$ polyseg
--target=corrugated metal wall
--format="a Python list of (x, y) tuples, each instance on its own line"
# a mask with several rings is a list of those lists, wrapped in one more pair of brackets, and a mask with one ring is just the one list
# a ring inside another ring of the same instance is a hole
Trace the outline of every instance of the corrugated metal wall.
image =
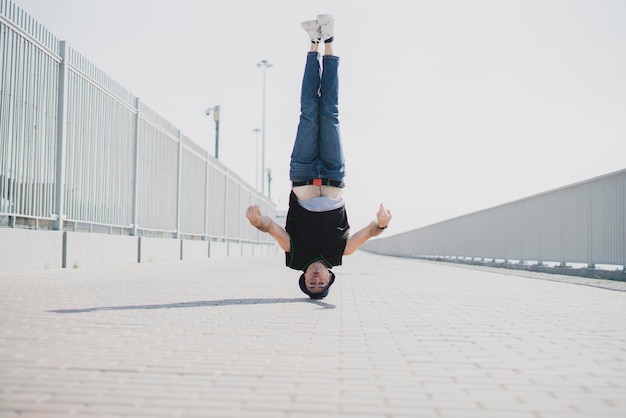
[(381, 254), (414, 257), (448, 257), (509, 260), (540, 262), (554, 262), (564, 265), (571, 263), (582, 263), (592, 267), (598, 264), (626, 266), (626, 170), (617, 172), (510, 203), (397, 235), (368, 242), (363, 248)]
[(273, 242), (267, 234), (262, 234), (247, 224), (244, 214), (247, 205), (259, 203), (266, 214), (272, 216), (276, 213), (273, 204), (184, 135), (180, 131), (73, 49), (61, 41), (8, 0), (0, 0), (0, 215), (10, 219), (32, 219), (37, 227), (51, 227), (56, 229), (99, 230), (118, 233), (258, 242)]

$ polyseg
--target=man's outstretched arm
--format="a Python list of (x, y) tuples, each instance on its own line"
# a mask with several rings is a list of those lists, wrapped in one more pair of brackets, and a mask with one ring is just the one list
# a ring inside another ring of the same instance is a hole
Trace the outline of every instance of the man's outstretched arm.
[(377, 216), (377, 220), (372, 222), (362, 229), (350, 237), (347, 241), (343, 255), (348, 255), (352, 254), (362, 245), (371, 238), (381, 234), (383, 230), (387, 227), (392, 217), (390, 212), (381, 202)]
[(290, 237), (283, 227), (274, 222), (270, 217), (262, 215), (262, 214), (258, 205), (253, 205), (248, 208), (246, 212), (246, 216), (251, 225), (263, 232), (269, 233), (274, 238), (278, 244), (285, 252), (289, 252), (291, 250), (290, 245)]

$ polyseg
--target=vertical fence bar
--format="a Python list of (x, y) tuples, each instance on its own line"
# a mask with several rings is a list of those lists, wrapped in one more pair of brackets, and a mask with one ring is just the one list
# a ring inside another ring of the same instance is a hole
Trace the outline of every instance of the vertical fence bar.
[(59, 66), (58, 84), (59, 88), (58, 93), (56, 147), (56, 163), (55, 192), (55, 210), (56, 218), (53, 228), (57, 230), (63, 230), (64, 209), (65, 180), (66, 158), (66, 136), (67, 86), (68, 67), (67, 60), (68, 47), (65, 41), (61, 41), (60, 46), (60, 52), (61, 62)]
[(25, 54), (24, 46), (25, 42), (23, 39), (17, 39), (16, 44), (18, 61), (16, 65), (17, 69), (16, 74), (16, 80), (17, 82), (15, 92), (16, 99), (14, 102), (15, 109), (14, 116), (15, 126), (19, 128), (18, 134), (15, 138), (16, 142), (15, 166), (16, 186), (16, 202), (18, 213), (26, 213), (24, 206), (24, 200), (23, 161), (26, 154), (24, 147), (24, 136), (23, 105), (23, 101), (21, 97), (24, 81), (24, 77), (27, 73), (24, 67), (23, 58)]

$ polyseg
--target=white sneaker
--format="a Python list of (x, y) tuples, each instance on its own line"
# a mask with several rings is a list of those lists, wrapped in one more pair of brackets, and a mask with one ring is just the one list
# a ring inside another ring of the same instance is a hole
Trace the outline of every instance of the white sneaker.
[(317, 22), (320, 28), (320, 33), (321, 39), (325, 42), (332, 42), (334, 35), (334, 19), (332, 15), (328, 14), (322, 14), (317, 16)]
[(310, 20), (308, 21), (301, 22), (301, 27), (308, 33), (311, 42), (319, 43), (321, 35), (320, 31), (320, 27), (317, 20)]

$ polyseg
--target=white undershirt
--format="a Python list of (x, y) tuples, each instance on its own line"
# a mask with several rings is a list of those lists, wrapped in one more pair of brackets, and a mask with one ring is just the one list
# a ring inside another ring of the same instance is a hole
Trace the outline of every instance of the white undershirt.
[(294, 193), (298, 199), (299, 205), (305, 209), (314, 212), (324, 212), (333, 210), (341, 207), (345, 204), (344, 199), (343, 189), (331, 186), (322, 186), (307, 185), (303, 186), (298, 186), (293, 188)]

